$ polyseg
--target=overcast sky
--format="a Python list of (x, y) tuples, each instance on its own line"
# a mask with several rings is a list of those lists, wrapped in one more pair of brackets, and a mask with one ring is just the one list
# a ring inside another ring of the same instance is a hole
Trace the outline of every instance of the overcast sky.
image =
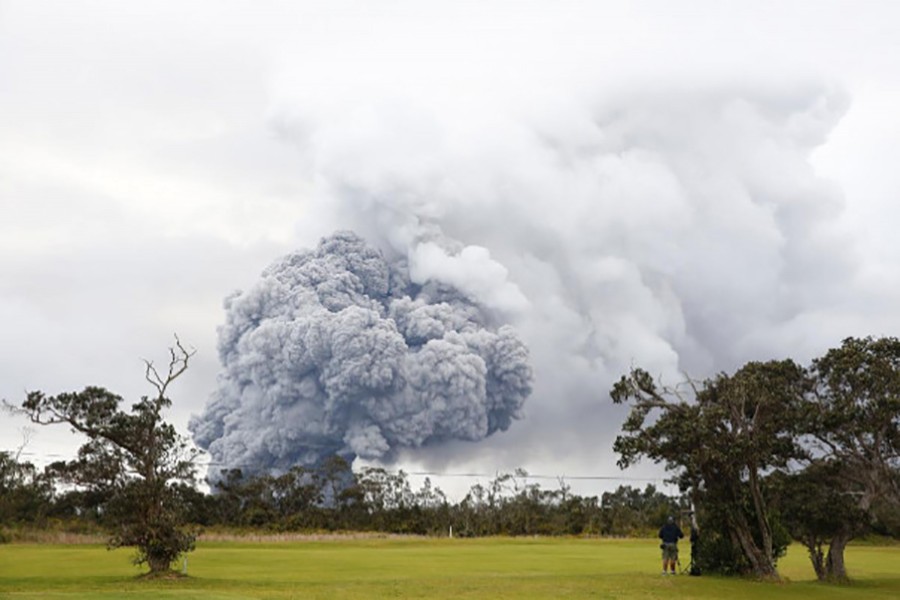
[[(460, 272), (433, 266), (429, 276), (447, 279), (513, 323), (531, 349), (536, 385), (521, 422), (479, 444), (446, 445), (411, 453), (399, 462), (408, 469), (492, 473), (517, 467), (548, 475), (619, 475), (610, 446), (624, 414), (609, 404), (608, 387), (633, 363), (672, 379), (683, 371), (700, 378), (754, 359), (791, 357), (804, 362), (848, 336), (900, 334), (899, 170), (894, 164), (900, 154), (900, 5), (890, 1), (498, 2), (344, 2), (54, 2), (0, 1), (0, 398), (17, 404), (33, 388), (55, 393), (101, 384), (132, 400), (148, 392), (141, 358), (164, 361), (173, 333), (198, 350), (192, 367), (173, 389), (172, 421), (185, 433), (189, 416), (201, 412), (217, 382), (216, 327), (225, 320), (221, 301), (233, 290), (250, 288), (268, 263), (337, 229), (352, 228), (389, 253), (418, 257), (423, 231), (481, 251), (485, 260)], [(26, 456), (38, 463), (72, 452), (79, 442), (65, 428), (33, 431)], [(1, 415), (0, 450), (22, 444), (22, 419)]]

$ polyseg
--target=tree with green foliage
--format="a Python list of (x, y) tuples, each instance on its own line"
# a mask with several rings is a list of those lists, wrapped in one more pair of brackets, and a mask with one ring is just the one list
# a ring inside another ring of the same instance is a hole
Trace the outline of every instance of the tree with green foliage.
[(834, 579), (835, 553), (844, 550), (831, 542), (838, 536), (845, 535), (852, 537), (864, 533), (869, 529), (870, 517), (865, 511), (861, 510), (853, 497), (844, 491), (840, 473), (841, 467), (833, 461), (817, 461), (794, 473), (775, 472), (768, 478), (782, 523), (793, 538), (799, 541), (806, 548), (812, 565), (819, 581)]
[[(0, 527), (21, 523), (38, 524), (45, 518), (52, 505), (53, 489), (49, 479), (41, 474), (31, 462), (21, 461), (18, 453), (0, 452)], [(0, 531), (0, 541), (4, 538)]]
[(57, 467), (71, 482), (95, 492), (102, 498), (103, 519), (110, 529), (109, 547), (133, 547), (137, 549), (136, 564), (147, 564), (152, 574), (164, 573), (179, 555), (194, 548), (195, 535), (186, 526), (181, 484), (193, 482), (196, 452), (171, 424), (165, 422), (162, 412), (172, 404), (167, 395), (169, 386), (186, 370), (193, 351), (187, 351), (176, 336), (176, 346), (170, 349), (168, 371), (161, 374), (150, 361), (145, 361), (145, 378), (155, 389), (156, 395), (143, 397), (128, 410), (123, 409), (121, 397), (101, 387), (87, 387), (82, 391), (49, 396), (40, 391), (29, 391), (21, 409), (35, 424), (67, 424), (75, 431), (87, 436), (88, 441), (80, 448), (77, 459)]
[(680, 513), (682, 508), (676, 498), (668, 496), (657, 490), (654, 485), (648, 484), (643, 491), (630, 486), (619, 486), (614, 492), (604, 492), (601, 497), (602, 519), (601, 533), (605, 535), (625, 536), (630, 535), (648, 535), (655, 536), (660, 527), (666, 522), (668, 516), (674, 516)]
[[(643, 369), (634, 369), (613, 386), (611, 394), (614, 403), (630, 403), (631, 410), (613, 447), (620, 456), (618, 465), (624, 469), (644, 456), (665, 464), (667, 469), (675, 471), (682, 489), (690, 491), (691, 501), (705, 510), (700, 512), (715, 520), (723, 536), (720, 543), (729, 547), (736, 560), (735, 570), (767, 578), (777, 578), (776, 561), (787, 545), (773, 519), (772, 508), (764, 488), (763, 477), (768, 470), (786, 467), (793, 460), (803, 456), (796, 433), (799, 424), (802, 393), (806, 385), (804, 371), (792, 361), (750, 362), (732, 375), (721, 374), (702, 383), (688, 382), (687, 389), (661, 387)], [(701, 548), (712, 549), (715, 545), (703, 544)]]
[(805, 397), (805, 432), (809, 438), (810, 456), (814, 469), (805, 476), (807, 486), (816, 484), (819, 497), (833, 497), (836, 511), (819, 534), (828, 536), (828, 549), (821, 578), (847, 580), (844, 550), (848, 542), (866, 529), (865, 525), (874, 518), (874, 509), (900, 505), (900, 479), (897, 475), (900, 464), (900, 340), (893, 338), (846, 338), (839, 347), (814, 360), (808, 372), (812, 385)]

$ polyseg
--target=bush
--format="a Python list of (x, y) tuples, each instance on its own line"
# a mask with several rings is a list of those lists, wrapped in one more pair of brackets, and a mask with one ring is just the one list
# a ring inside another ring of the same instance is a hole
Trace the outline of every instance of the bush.
[[(705, 512), (701, 514), (701, 536), (698, 541), (697, 558), (697, 566), (704, 572), (726, 575), (745, 575), (751, 573), (753, 569), (739, 546), (731, 539), (725, 516), (720, 514)], [(773, 562), (784, 556), (791, 541), (791, 537), (785, 528), (775, 516), (769, 516), (773, 539)], [(759, 538), (758, 527), (751, 527), (754, 536)]]

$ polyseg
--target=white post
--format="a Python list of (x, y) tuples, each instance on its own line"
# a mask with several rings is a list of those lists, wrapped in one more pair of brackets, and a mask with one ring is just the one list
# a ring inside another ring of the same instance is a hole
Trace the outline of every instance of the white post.
[(449, 536), (452, 540), (453, 536), (453, 530), (452, 525), (450, 525), (449, 530)]
[(188, 560), (186, 556), (185, 556), (183, 560), (183, 562), (182, 573), (186, 575), (187, 574), (188, 566)]

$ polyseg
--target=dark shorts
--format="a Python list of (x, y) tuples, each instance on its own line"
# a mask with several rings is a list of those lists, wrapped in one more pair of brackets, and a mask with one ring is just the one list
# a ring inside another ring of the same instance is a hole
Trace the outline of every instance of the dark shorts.
[(663, 543), (662, 546), (662, 559), (666, 561), (678, 561), (678, 548), (677, 543)]

